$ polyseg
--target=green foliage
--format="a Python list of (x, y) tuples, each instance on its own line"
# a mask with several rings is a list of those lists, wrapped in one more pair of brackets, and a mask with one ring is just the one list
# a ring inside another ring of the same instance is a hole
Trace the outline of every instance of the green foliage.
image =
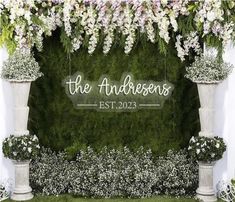
[(61, 42), (66, 53), (70, 53), (71, 48), (72, 46), (70, 38), (66, 35), (66, 33), (64, 29), (62, 29), (61, 32), (60, 38), (60, 42)]
[[(103, 147), (107, 146), (115, 148), (125, 146), (135, 150), (141, 146), (152, 149), (153, 152), (159, 154), (165, 153), (170, 149), (178, 149), (184, 147), (188, 144), (189, 139), (199, 131), (198, 110), (198, 100), (196, 86), (184, 78), (184, 66), (177, 57), (173, 44), (166, 50), (167, 54), (163, 55), (159, 53), (158, 46), (153, 44), (140, 42), (128, 56), (116, 45), (106, 57), (101, 50), (97, 50), (93, 55), (89, 55), (85, 49), (81, 49), (78, 53), (71, 54), (71, 60), (70, 62), (63, 48), (58, 39), (60, 33), (56, 33), (54, 37), (46, 40), (44, 44), (44, 52), (35, 54), (45, 76), (32, 83), (31, 93), (29, 102), (30, 110), (29, 127), (31, 131), (37, 134), (42, 145), (58, 150), (67, 149), (74, 153), (84, 145), (89, 145), (98, 150)], [(175, 85), (172, 97), (167, 101), (161, 110), (143, 110), (136, 112), (123, 112), (119, 113), (111, 112), (99, 112), (91, 110), (78, 110), (74, 109), (72, 103), (66, 95), (64, 89), (61, 84), (63, 79), (67, 76), (78, 71), (83, 72), (87, 80), (97, 80), (102, 74), (108, 74), (112, 80), (119, 80), (123, 72), (131, 72), (137, 80), (154, 80), (161, 81), (166, 79)]]
[[(3, 27), (2, 26), (0, 37), (0, 47), (4, 45), (6, 45), (8, 52), (8, 53), (12, 54), (15, 50), (16, 46), (16, 44), (13, 38), (12, 37), (14, 29), (14, 27), (10, 25), (8, 25)], [(1, 24), (1, 19), (0, 22)]]
[(235, 179), (232, 179), (231, 182), (235, 187)]
[[(61, 195), (59, 196), (39, 196), (35, 197), (31, 200), (29, 202), (71, 202), (180, 202), (194, 202), (198, 201), (196, 199), (188, 198), (181, 198), (183, 197), (178, 198), (162, 196), (155, 197), (142, 199), (102, 199), (84, 198), (80, 198), (69, 195)], [(11, 202), (11, 200), (6, 200), (6, 202)]]

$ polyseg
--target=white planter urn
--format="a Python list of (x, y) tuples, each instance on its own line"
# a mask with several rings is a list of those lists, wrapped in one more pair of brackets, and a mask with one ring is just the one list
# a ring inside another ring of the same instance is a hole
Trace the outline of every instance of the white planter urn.
[(214, 162), (212, 163), (198, 162), (199, 166), (199, 186), (197, 190), (196, 189), (197, 197), (198, 198), (204, 202), (216, 202), (217, 200), (216, 195), (215, 197), (215, 192), (213, 188), (213, 168), (215, 164)]
[(214, 112), (215, 112), (214, 108), (214, 104), (215, 92), (217, 85), (217, 83), (208, 84), (206, 83), (197, 83), (198, 90), (200, 102), (200, 106), (199, 113), (200, 120), (201, 130), (199, 134), (200, 136), (213, 137), (214, 137), (214, 130), (213, 132), (214, 126)]
[(12, 89), (14, 101), (14, 135), (18, 136), (22, 135), (26, 135), (30, 133), (29, 132), (27, 129), (28, 120), (29, 108), (27, 105), (28, 101), (31, 83), (32, 82), (10, 82)]
[(32, 190), (30, 186), (29, 185), (29, 165), (30, 161), (13, 161), (15, 168), (15, 186), (13, 192), (11, 196), (11, 199), (17, 201), (22, 201), (29, 200), (33, 198), (33, 194), (31, 192)]
[[(14, 136), (28, 135), (29, 131), (27, 130), (29, 107), (27, 106), (28, 102), (29, 95), (31, 83), (29, 80), (28, 82), (14, 81), (16, 82), (10, 81), (12, 88), (14, 103)], [(30, 161), (13, 161), (15, 168), (15, 186), (12, 195), (11, 194), (11, 199), (17, 201), (22, 201), (29, 200), (33, 198), (33, 196), (31, 192), (32, 190), (30, 186), (29, 185), (29, 165)]]
[[(214, 131), (214, 105), (215, 91), (218, 84), (216, 83), (197, 83), (198, 90), (200, 102), (199, 115), (200, 119), (201, 131), (199, 132), (199, 136), (211, 137), (211, 138), (215, 136)], [(213, 189), (213, 168), (215, 163), (211, 163), (199, 162), (199, 186), (196, 192), (197, 192), (197, 197), (203, 201), (204, 202), (213, 202), (217, 201), (217, 199), (215, 195), (215, 191)]]

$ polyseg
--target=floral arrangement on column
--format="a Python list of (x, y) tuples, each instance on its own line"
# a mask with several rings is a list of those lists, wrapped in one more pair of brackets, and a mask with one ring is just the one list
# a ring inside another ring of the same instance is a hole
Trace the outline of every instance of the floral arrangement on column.
[(31, 158), (36, 154), (39, 147), (38, 144), (38, 140), (36, 136), (30, 136), (27, 128), (29, 109), (29, 107), (27, 106), (31, 82), (42, 76), (42, 74), (39, 70), (40, 68), (34, 57), (32, 55), (29, 50), (21, 49), (23, 50), (16, 50), (13, 55), (10, 56), (7, 61), (4, 62), (1, 74), (2, 78), (10, 82), (12, 89), (14, 100), (14, 134), (8, 138), (3, 142), (3, 152), (6, 157), (12, 159), (15, 166), (15, 187), (11, 196), (11, 199), (20, 201), (25, 200), (30, 200), (33, 196), (31, 192), (32, 190), (29, 185), (29, 163)]
[(30, 135), (26, 134), (28, 135), (16, 136), (12, 135), (4, 140), (2, 150), (5, 157), (10, 159), (13, 161), (15, 168), (15, 186), (12, 194), (11, 195), (11, 199), (18, 201), (22, 201), (32, 199), (33, 197), (32, 192), (31, 194), (32, 189), (29, 184), (29, 168), (30, 160), (34, 158), (35, 158), (38, 153), (40, 148), (38, 138), (34, 135), (35, 136)]
[(188, 149), (189, 153), (193, 158), (199, 162), (212, 163), (216, 161), (217, 161), (223, 157), (223, 154), (226, 150), (226, 145), (223, 140), (222, 138), (216, 136), (211, 138), (202, 136), (196, 137), (193, 136), (190, 140)]
[(209, 55), (204, 55), (199, 57), (196, 57), (194, 62), (188, 67), (186, 67), (186, 73), (185, 77), (196, 83), (198, 88), (200, 103), (201, 106), (199, 110), (199, 114), (201, 127), (201, 131), (199, 133), (199, 137), (195, 138), (193, 137), (190, 142), (189, 150), (198, 161), (199, 167), (199, 187), (197, 190), (197, 196), (204, 201), (217, 201), (213, 187), (213, 167), (216, 161), (222, 158), (223, 152), (227, 149), (222, 139), (218, 137), (214, 137), (214, 103), (215, 91), (218, 84), (219, 83), (228, 77), (232, 70), (233, 66), (230, 64), (223, 61), (222, 58)]
[(198, 161), (199, 167), (199, 186), (196, 192), (197, 192), (197, 196), (198, 198), (203, 200), (204, 201), (217, 201), (213, 188), (213, 167), (216, 161), (217, 161), (223, 157), (223, 154), (226, 150), (226, 145), (223, 140), (222, 138), (215, 136), (217, 137), (208, 137), (201, 136), (197, 137), (192, 137), (189, 143), (188, 151), (194, 159)]
[(136, 43), (140, 40), (146, 40), (157, 44), (161, 52), (165, 53), (167, 44), (174, 42), (179, 58), (183, 61), (190, 51), (196, 54), (201, 54), (200, 40), (202, 40), (208, 44), (216, 47), (226, 45), (229, 40), (233, 40), (235, 36), (235, 4), (233, 0), (221, 1), (216, 0), (206, 1), (200, 1), (178, 0), (173, 1), (163, 0), (121, 0), (117, 1), (113, 0), (102, 1), (98, 0), (53, 0), (49, 1), (37, 0), (13, 1), (3, 0), (0, 4), (0, 27), (2, 31), (0, 38), (0, 44), (7, 46), (9, 52), (14, 52), (15, 48), (29, 48), (36, 46), (38, 50), (42, 50), (43, 42), (43, 37), (52, 35), (52, 32), (59, 27), (61, 28), (61, 40), (67, 52), (73, 52), (78, 50), (83, 46), (87, 47), (89, 55), (93, 53), (99, 44), (102, 44), (104, 54), (108, 53), (114, 44), (118, 44), (122, 46), (126, 54), (130, 53)]

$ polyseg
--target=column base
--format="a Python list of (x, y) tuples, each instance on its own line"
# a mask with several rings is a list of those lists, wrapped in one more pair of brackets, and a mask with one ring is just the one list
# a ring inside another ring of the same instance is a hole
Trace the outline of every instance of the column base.
[(216, 199), (215, 195), (201, 195), (197, 194), (196, 197), (200, 200), (204, 202), (217, 202), (217, 197)]
[(13, 192), (10, 198), (13, 200), (18, 201), (23, 201), (30, 200), (34, 197), (32, 193), (31, 192), (27, 193), (15, 193)]

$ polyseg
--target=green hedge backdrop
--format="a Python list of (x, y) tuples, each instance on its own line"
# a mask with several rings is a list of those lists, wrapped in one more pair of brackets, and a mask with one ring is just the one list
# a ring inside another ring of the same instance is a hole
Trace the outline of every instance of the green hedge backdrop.
[[(192, 83), (184, 78), (184, 68), (187, 63), (182, 64), (176, 55), (175, 48), (170, 44), (166, 55), (160, 54), (156, 45), (145, 42), (139, 42), (129, 56), (125, 55), (123, 49), (116, 47), (107, 55), (103, 54), (101, 49), (97, 51), (91, 56), (87, 53), (87, 49), (83, 48), (78, 52), (70, 55), (66, 54), (60, 41), (59, 34), (55, 33), (52, 37), (45, 40), (44, 45), (44, 51), (40, 53), (36, 53), (36, 57), (45, 76), (32, 83), (29, 103), (30, 109), (29, 128), (32, 133), (37, 134), (42, 145), (57, 150), (67, 149), (72, 154), (82, 147), (90, 145), (97, 150), (104, 146), (115, 147), (127, 146), (133, 149), (143, 146), (147, 148), (151, 148), (156, 154), (163, 154), (169, 149), (178, 149), (186, 146), (191, 136), (199, 132), (198, 107), (199, 106), (196, 85)], [(89, 80), (96, 80), (103, 74), (109, 74), (112, 80), (119, 80), (123, 72), (131, 72), (139, 80), (147, 80), (149, 79), (161, 81), (166, 79), (175, 85), (172, 97), (166, 101), (164, 107), (160, 110), (143, 110), (136, 112), (99, 112), (91, 110), (78, 110), (74, 109), (72, 103), (66, 95), (63, 86), (60, 84), (65, 77), (77, 71), (83, 72), (85, 76)]]

